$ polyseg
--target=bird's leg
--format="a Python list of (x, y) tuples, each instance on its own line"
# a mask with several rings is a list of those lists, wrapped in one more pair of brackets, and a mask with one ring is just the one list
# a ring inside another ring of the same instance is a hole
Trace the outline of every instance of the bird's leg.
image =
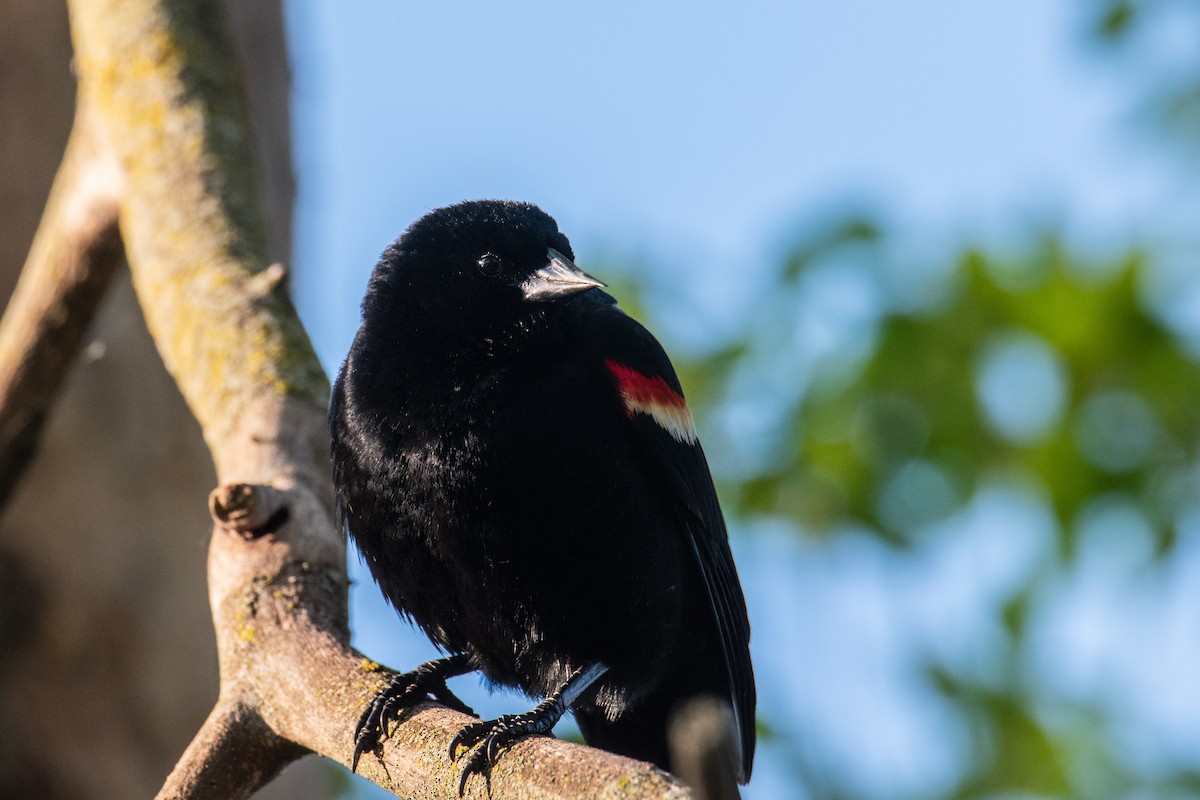
[(459, 732), (450, 743), (449, 756), (454, 761), (459, 746), (469, 748), (478, 743), (483, 742), (467, 761), (459, 783), (459, 796), (463, 794), (467, 780), (473, 774), (485, 774), (495, 764), (501, 750), (524, 736), (535, 734), (548, 734), (570, 706), (581, 694), (607, 671), (607, 667), (599, 662), (586, 668), (577, 669), (550, 695), (530, 711), (523, 714), (502, 716), (494, 720), (473, 723)]
[(389, 724), (397, 719), (399, 712), (423, 702), (431, 695), (446, 706), (475, 717), (474, 711), (453, 694), (446, 685), (446, 679), (470, 672), (476, 669), (467, 654), (458, 654), (424, 663), (412, 671), (396, 675), (370, 702), (357, 723), (355, 734), (355, 748), (352, 761), (352, 771), (355, 771), (361, 755), (367, 752), (379, 754), (381, 742), (387, 738)]

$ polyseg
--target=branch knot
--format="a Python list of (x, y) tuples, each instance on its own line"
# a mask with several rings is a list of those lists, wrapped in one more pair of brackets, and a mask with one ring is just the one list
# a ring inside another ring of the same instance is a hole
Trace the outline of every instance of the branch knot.
[(259, 538), (276, 532), (287, 522), (290, 515), (286, 492), (271, 486), (241, 483), (220, 485), (209, 494), (209, 510), (217, 524), (224, 529), (234, 533), (247, 540)]

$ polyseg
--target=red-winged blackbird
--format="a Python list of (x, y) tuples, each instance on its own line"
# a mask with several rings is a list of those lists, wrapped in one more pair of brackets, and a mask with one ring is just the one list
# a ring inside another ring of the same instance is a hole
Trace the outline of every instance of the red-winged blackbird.
[(546, 699), (531, 712), (467, 726), (450, 748), (484, 742), (468, 762), (460, 782), (491, 767), (500, 749), (525, 733), (546, 733), (570, 707), (588, 744), (670, 768), (666, 739), (668, 716), (681, 701), (705, 693), (729, 700), (739, 729), (741, 779), (749, 778), (755, 743), (755, 696), (746, 608), (709, 470), (673, 368), (658, 342), (574, 263), (570, 245), (551, 217), (530, 204), (476, 200), (433, 211), (414, 223), (383, 255), (372, 275), (362, 306), (363, 322), (335, 384), (330, 415), (335, 482), (340, 515), (387, 599), (449, 655), (396, 678), (372, 703), (358, 725), (355, 758), (377, 747), (399, 710), (432, 697), (469, 711), (444, 685), (447, 677), (479, 669), (489, 681)]

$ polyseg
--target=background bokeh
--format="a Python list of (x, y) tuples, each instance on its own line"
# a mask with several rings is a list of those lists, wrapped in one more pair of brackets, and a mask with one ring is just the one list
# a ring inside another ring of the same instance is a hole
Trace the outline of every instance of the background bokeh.
[[(722, 493), (749, 605), (759, 686), (761, 750), (747, 798), (1179, 798), (1200, 796), (1200, 258), (1200, 6), (1189, 0), (981, 0), (689, 3), (295, 3), (287, 7), (296, 83), (294, 121), (299, 183), (295, 281), (298, 303), (328, 370), (335, 371), (357, 324), (357, 304), (376, 256), (410, 221), (431, 208), (471, 197), (533, 200), (558, 218), (584, 268), (610, 282), (623, 305), (657, 332), (678, 366)], [(353, 556), (355, 645), (397, 668), (432, 656), (425, 639), (394, 618)], [(465, 682), (456, 688), (484, 714), (522, 709), (527, 701)], [(366, 798), (375, 790), (347, 777), (343, 790)]]

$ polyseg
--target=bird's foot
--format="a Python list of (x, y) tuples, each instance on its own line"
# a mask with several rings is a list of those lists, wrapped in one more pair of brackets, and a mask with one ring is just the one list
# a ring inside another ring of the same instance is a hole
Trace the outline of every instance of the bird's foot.
[(474, 670), (469, 658), (465, 653), (427, 662), (409, 672), (397, 675), (372, 699), (358, 721), (355, 731), (355, 746), (352, 762), (352, 772), (356, 770), (360, 757), (368, 751), (380, 755), (382, 742), (388, 737), (390, 724), (398, 719), (400, 712), (415, 706), (431, 697), (451, 708), (473, 716), (474, 711), (453, 694), (446, 685), (446, 679)]
[(567, 705), (561, 693), (555, 693), (524, 714), (505, 715), (493, 720), (474, 723), (461, 730), (450, 743), (449, 752), (451, 760), (456, 760), (459, 747), (471, 748), (478, 744), (483, 743), (466, 761), (458, 789), (460, 797), (464, 792), (467, 781), (472, 774), (486, 775), (495, 764), (502, 750), (523, 737), (537, 734), (548, 735), (566, 711)]

